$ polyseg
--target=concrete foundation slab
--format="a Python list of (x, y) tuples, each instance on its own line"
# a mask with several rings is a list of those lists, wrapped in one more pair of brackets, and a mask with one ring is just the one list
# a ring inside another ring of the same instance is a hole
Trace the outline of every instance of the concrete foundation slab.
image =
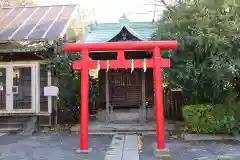
[(84, 150), (78, 149), (77, 148), (76, 153), (83, 154), (87, 154), (92, 151), (92, 148), (87, 149), (89, 150)]
[(154, 160), (176, 160), (176, 158), (170, 153), (168, 149), (162, 150), (156, 149), (154, 155)]
[[(89, 123), (89, 133), (91, 134), (95, 132), (129, 132), (138, 133), (145, 132), (155, 132), (156, 130), (156, 122), (154, 121), (147, 122), (143, 124), (135, 123), (118, 123), (120, 124), (114, 123), (105, 123), (97, 121), (93, 121)], [(173, 123), (169, 123), (167, 120), (165, 123), (165, 131), (170, 131), (179, 130), (179, 127), (175, 126), (177, 125)], [(78, 124), (72, 127), (71, 128), (71, 132), (79, 132), (80, 130), (80, 125)]]

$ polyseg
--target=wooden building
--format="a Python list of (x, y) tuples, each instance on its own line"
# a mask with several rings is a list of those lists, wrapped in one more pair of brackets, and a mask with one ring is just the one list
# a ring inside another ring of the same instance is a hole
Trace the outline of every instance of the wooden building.
[(76, 41), (76, 36), (78, 36), (81, 31), (78, 24), (81, 19), (79, 16), (79, 7), (76, 5), (58, 5), (56, 6), (42, 6), (0, 8), (0, 89), (0, 116), (5, 118), (25, 116), (30, 117), (39, 117), (43, 116), (48, 117), (47, 121), (39, 123), (50, 125), (54, 122), (56, 113), (56, 97), (46, 96), (44, 94), (44, 87), (57, 85), (51, 71), (47, 66), (46, 60), (55, 53), (58, 53), (57, 46), (61, 46), (64, 41)]
[[(128, 120), (132, 121), (143, 122), (154, 117), (153, 104), (154, 100), (153, 77), (153, 70), (149, 69), (145, 70), (144, 67), (141, 69), (110, 69), (107, 71), (104, 69), (98, 68), (99, 91), (96, 100), (97, 119), (110, 122), (115, 122), (119, 120)], [(89, 25), (89, 30), (86, 35), (85, 42), (106, 42), (129, 41), (145, 41), (150, 39), (154, 30), (154, 22), (130, 22), (127, 17), (124, 15), (120, 18), (118, 23), (93, 23)], [(148, 51), (125, 51), (125, 59), (132, 59), (133, 64), (134, 66), (134, 59), (148, 59), (152, 57), (152, 53)], [(104, 52), (91, 52), (90, 57), (94, 60), (112, 60), (117, 59), (117, 53), (113, 51), (108, 53)]]

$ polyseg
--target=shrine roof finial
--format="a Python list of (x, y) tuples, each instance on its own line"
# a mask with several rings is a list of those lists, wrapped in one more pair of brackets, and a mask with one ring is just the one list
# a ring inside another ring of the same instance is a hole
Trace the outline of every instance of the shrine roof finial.
[(91, 22), (93, 23), (89, 24), (88, 32), (85, 33), (84, 38), (84, 42), (106, 42), (110, 41), (115, 37), (124, 29), (126, 29), (130, 34), (138, 39), (143, 40), (150, 40), (154, 31), (155, 27), (155, 24), (152, 22), (131, 22), (127, 17), (128, 14), (122, 13), (121, 17), (119, 18), (117, 23), (97, 23)]
[(126, 15), (124, 11), (123, 15), (119, 18), (119, 23), (125, 24), (130, 22), (129, 21), (129, 20)]

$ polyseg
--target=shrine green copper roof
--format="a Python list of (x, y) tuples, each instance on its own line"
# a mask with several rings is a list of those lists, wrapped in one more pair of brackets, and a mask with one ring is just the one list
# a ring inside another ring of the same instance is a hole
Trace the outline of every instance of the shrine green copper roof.
[(93, 23), (89, 25), (89, 29), (87, 33), (85, 35), (85, 42), (107, 42), (109, 41), (119, 34), (122, 30), (124, 28), (130, 33), (137, 38), (141, 40), (150, 40), (155, 28), (154, 22), (131, 22), (127, 19), (125, 15), (123, 15), (119, 20), (119, 22), (117, 23), (102, 23), (96, 24), (98, 23)]

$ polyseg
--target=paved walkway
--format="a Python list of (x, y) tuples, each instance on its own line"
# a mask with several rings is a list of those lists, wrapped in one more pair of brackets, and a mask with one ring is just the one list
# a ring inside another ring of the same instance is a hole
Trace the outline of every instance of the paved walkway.
[(87, 154), (77, 153), (76, 151), (79, 147), (79, 135), (75, 134), (74, 135), (70, 135), (66, 133), (61, 134), (49, 133), (42, 133), (35, 135), (31, 136), (13, 135), (5, 135), (0, 137), (0, 159), (9, 160), (18, 160), (22, 159), (27, 160), (66, 160), (64, 159), (73, 160), (78, 160), (76, 159), (85, 160), (139, 160), (138, 144), (138, 140), (137, 135), (125, 135), (105, 136), (89, 136), (89, 147), (92, 150)]
[[(9, 160), (18, 160), (22, 159), (27, 160), (66, 160), (64, 159), (73, 160), (153, 160), (153, 152), (156, 147), (156, 140), (155, 136), (148, 135), (143, 137), (143, 152), (139, 154), (138, 150), (137, 135), (121, 135), (109, 136), (105, 135), (97, 136), (89, 136), (89, 148), (92, 149), (86, 158), (83, 154), (75, 153), (79, 146), (79, 137), (76, 133), (72, 134), (64, 133), (60, 134), (52, 133), (42, 133), (40, 134), (36, 134), (32, 136), (12, 135), (6, 135), (0, 136), (0, 159)], [(235, 140), (211, 140), (189, 141), (173, 140), (165, 143), (177, 160), (220, 160), (224, 158), (227, 160), (240, 160), (240, 142)]]
[[(49, 134), (43, 133), (45, 134), (39, 134), (31, 136), (13, 135), (6, 135), (0, 137), (0, 159), (7, 160), (65, 160), (85, 160), (86, 156), (76, 153), (76, 151), (79, 147), (79, 135), (60, 134), (48, 133)], [(93, 150), (88, 154), (87, 160), (103, 160), (110, 143), (112, 139), (112, 136), (89, 136), (89, 146)]]
[[(175, 140), (171, 141), (167, 141), (166, 145), (167, 147), (175, 158), (177, 160), (240, 160), (240, 142), (235, 140), (208, 140), (192, 141), (188, 141)], [(156, 146), (155, 140), (156, 140), (155, 136), (145, 136), (143, 142), (143, 151), (141, 155), (140, 153), (140, 160), (152, 160), (153, 151), (155, 150)]]

